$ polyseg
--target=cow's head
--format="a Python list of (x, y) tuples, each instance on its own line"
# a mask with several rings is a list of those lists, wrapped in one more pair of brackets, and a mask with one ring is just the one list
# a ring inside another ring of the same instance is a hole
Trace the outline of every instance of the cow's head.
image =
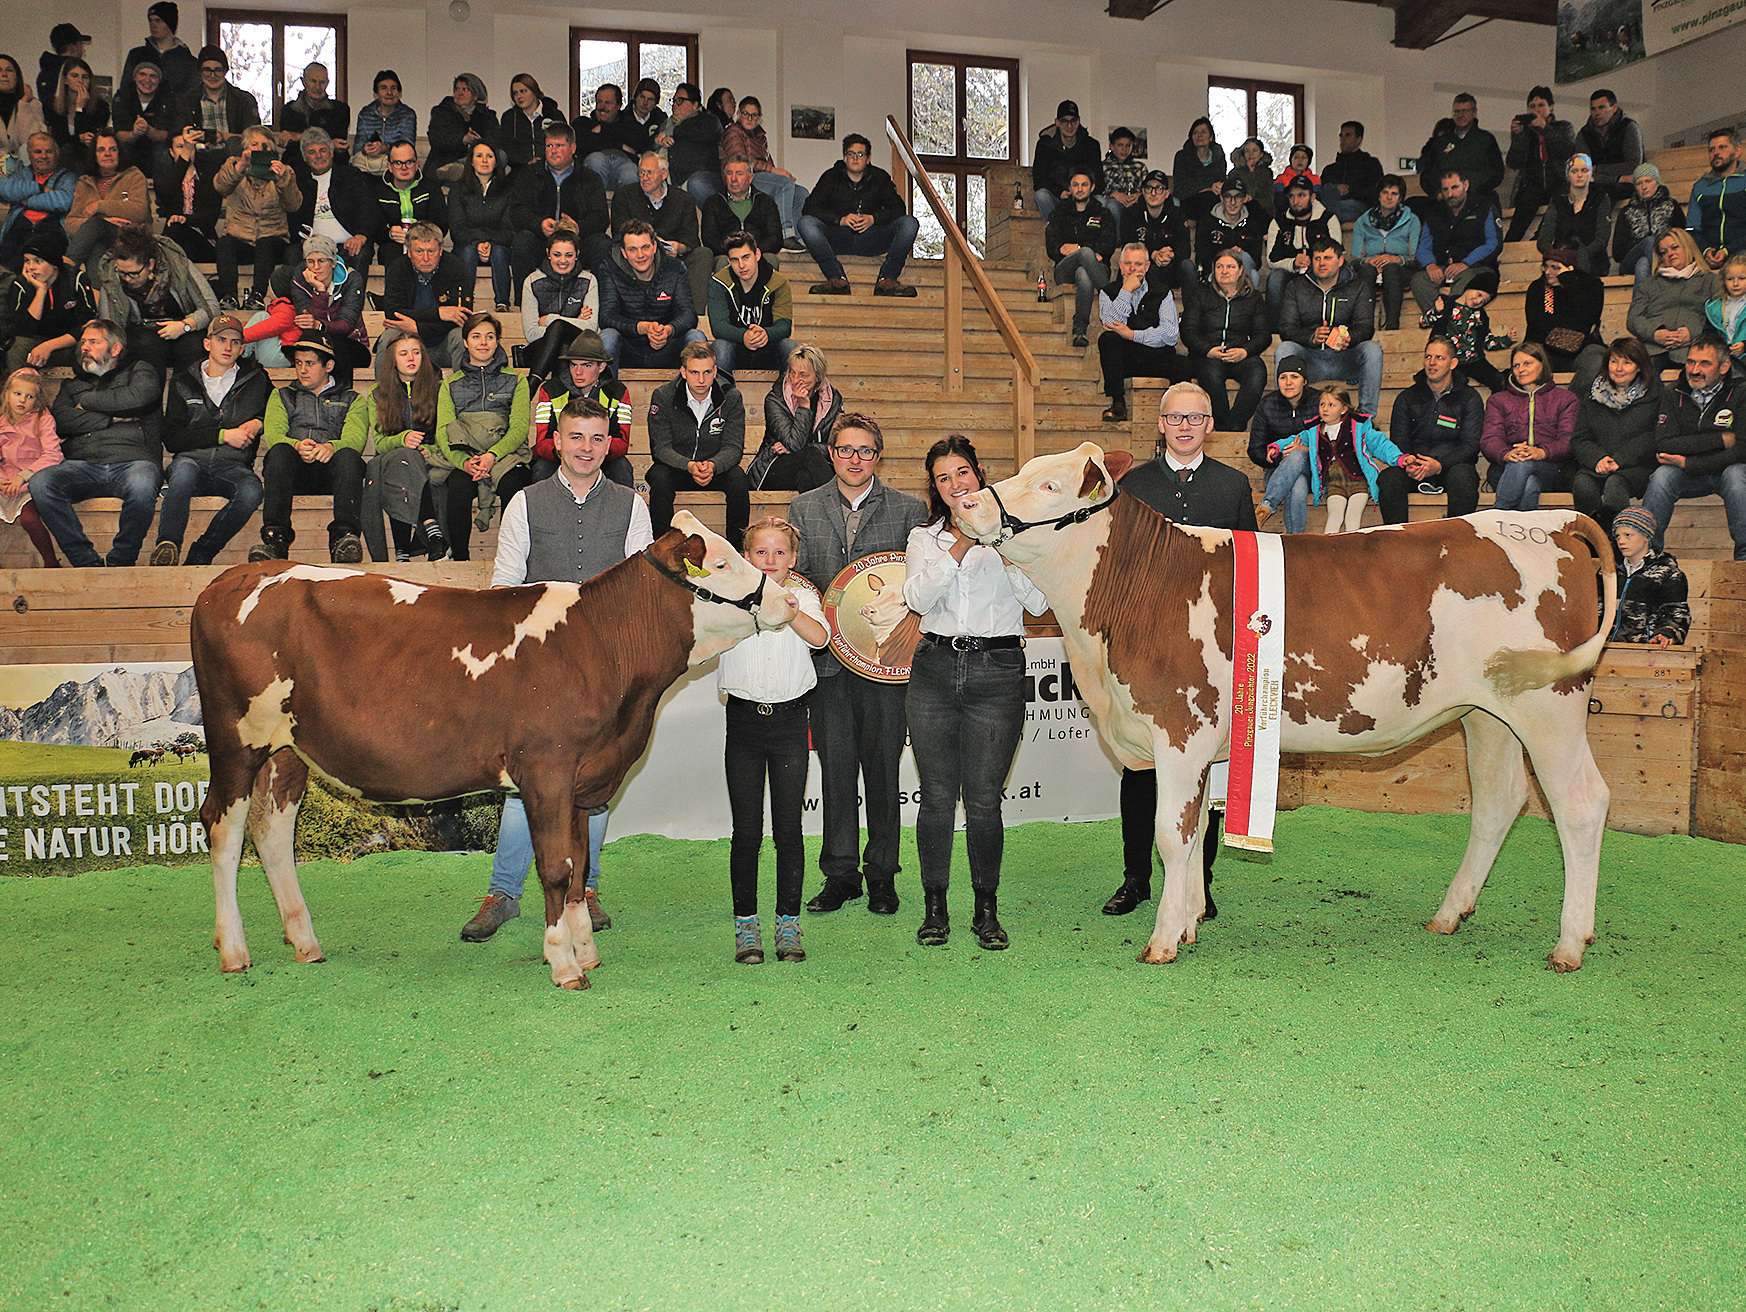
[(1132, 465), (1131, 455), (1118, 451), (1106, 453), (1094, 443), (1086, 442), (1071, 451), (1032, 458), (1018, 473), (960, 502), (954, 519), (960, 529), (980, 543), (999, 546), (1010, 559), (1028, 558), (1044, 547), (1056, 529), (1082, 522), (1115, 495), (1115, 483)]
[(665, 573), (686, 583), (694, 593), (693, 615), (694, 633), (690, 664), (698, 664), (726, 650), (758, 630), (779, 628), (791, 622), (799, 607), (789, 588), (772, 583), (725, 539), (707, 528), (687, 510), (674, 515), (673, 527), (648, 547), (649, 554)]

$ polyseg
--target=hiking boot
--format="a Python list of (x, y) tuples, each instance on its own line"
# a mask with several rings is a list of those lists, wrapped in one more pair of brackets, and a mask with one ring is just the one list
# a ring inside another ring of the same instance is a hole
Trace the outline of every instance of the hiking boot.
[(174, 566), (178, 564), (180, 559), (180, 545), (174, 541), (166, 540), (160, 540), (156, 545), (150, 557), (150, 565), (155, 566)]
[(923, 946), (943, 946), (948, 943), (950, 930), (946, 889), (924, 889), (924, 918), (916, 933), (916, 941)]
[(289, 542), (281, 532), (263, 529), (261, 541), (251, 546), (248, 553), (248, 561), (252, 563), (263, 561), (288, 559)]
[(810, 293), (814, 295), (849, 295), (851, 291), (851, 284), (846, 277), (828, 279), (822, 282), (811, 285)]
[(519, 898), (493, 892), (485, 896), (475, 914), (460, 930), (460, 939), (466, 942), (483, 942), (491, 938), (504, 923), (520, 916)]
[(836, 911), (846, 903), (862, 897), (862, 890), (858, 881), (853, 885), (827, 877), (819, 892), (806, 905), (806, 910), (815, 914), (822, 914)]
[(1008, 936), (998, 920), (997, 909), (997, 893), (990, 891), (977, 891), (974, 896), (974, 906), (972, 930), (984, 950), (996, 951), (1005, 950), (1009, 945)]
[(361, 563), (363, 556), (362, 541), (357, 533), (345, 532), (337, 535), (330, 544), (330, 562), (337, 564), (354, 564)]
[(914, 286), (903, 283), (897, 279), (881, 277), (876, 280), (874, 292), (875, 296), (904, 297), (916, 297), (918, 293)]
[(1263, 500), (1256, 506), (1255, 511), (1256, 524), (1258, 529), (1265, 525), (1274, 513), (1274, 508)]
[(777, 959), (781, 962), (803, 962), (806, 958), (806, 953), (801, 943), (802, 933), (799, 917), (795, 915), (784, 916), (779, 914), (776, 918), (775, 938)]
[(434, 519), (427, 519), (420, 524), (418, 530), (428, 561), (435, 562), (443, 560), (448, 555), (448, 543), (439, 523)]
[(590, 915), (592, 931), (597, 932), (612, 928), (612, 918), (604, 911), (596, 887), (586, 887), (584, 899)]
[(1088, 346), (1088, 336), (1086, 330), (1075, 330), (1073, 334), (1071, 343), (1074, 348), (1084, 348)]
[(764, 958), (759, 916), (754, 915), (749, 917), (734, 917), (735, 962), (739, 964), (763, 964)]

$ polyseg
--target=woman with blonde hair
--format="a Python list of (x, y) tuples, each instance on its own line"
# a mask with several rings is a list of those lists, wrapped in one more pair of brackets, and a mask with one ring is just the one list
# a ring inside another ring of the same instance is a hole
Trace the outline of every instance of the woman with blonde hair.
[(834, 476), (827, 450), (832, 426), (843, 411), (843, 399), (829, 381), (827, 359), (820, 349), (804, 344), (797, 346), (764, 400), (765, 435), (747, 473), (752, 490), (778, 490), (809, 491), (830, 481)]
[(1707, 267), (1689, 230), (1671, 228), (1655, 240), (1653, 269), (1635, 284), (1627, 319), (1627, 331), (1644, 343), (1656, 372), (1670, 364), (1683, 365), (1688, 348), (1704, 330), (1707, 320), (1704, 305), (1717, 294), (1717, 278)]
[(52, 537), (29, 498), (28, 481), (36, 472), (60, 463), (63, 457), (55, 423), (42, 397), (42, 374), (32, 365), (16, 369), (8, 376), (0, 400), (0, 522), (19, 522), (46, 568), (59, 566)]
[(242, 153), (227, 159), (214, 176), (213, 187), (224, 200), (217, 249), (217, 294), (222, 306), (233, 307), (237, 304), (239, 262), (246, 255), (254, 260), (253, 287), (242, 308), (263, 310), (272, 273), (284, 257), (290, 236), (289, 215), (300, 207), (303, 200), (294, 172), (281, 158), (269, 129), (254, 125), (241, 132)]

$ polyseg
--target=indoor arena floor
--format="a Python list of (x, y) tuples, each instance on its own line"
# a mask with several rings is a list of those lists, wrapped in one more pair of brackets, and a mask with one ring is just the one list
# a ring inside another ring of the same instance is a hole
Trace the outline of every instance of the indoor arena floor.
[[(806, 922), (806, 964), (732, 963), (725, 845), (628, 838), (606, 849), (604, 965), (585, 994), (556, 991), (541, 960), (538, 902), (485, 946), (456, 940), (484, 885), (484, 858), (408, 853), (306, 867), (302, 879), (329, 964), (295, 966), (258, 868), (243, 870), (243, 910), (256, 967), (240, 978), (217, 973), (207, 871), (140, 868), (60, 879), (0, 879), (0, 1308), (428, 1309), (1032, 1308), (1723, 1309), (1746, 1301), (1739, 1219), (1746, 1194), (1746, 1044), (1742, 1045), (1746, 850), (1697, 840), (1608, 835), (1596, 943), (1576, 976), (1546, 971), (1562, 887), (1554, 831), (1536, 820), (1517, 826), (1475, 918), (1451, 939), (1423, 931), (1461, 854), (1464, 818), (1375, 816), (1313, 808), (1283, 816), (1272, 864), (1221, 859), (1217, 918), (1172, 968), (1135, 963), (1153, 917), (1098, 914), (1119, 873), (1117, 824), (1024, 826), (1008, 834), (1002, 907), (1013, 949), (996, 955), (975, 948), (961, 842), (949, 948), (921, 949), (913, 846), (907, 846), (896, 918), (871, 918), (863, 903)], [(766, 853), (766, 934), (774, 860)]]

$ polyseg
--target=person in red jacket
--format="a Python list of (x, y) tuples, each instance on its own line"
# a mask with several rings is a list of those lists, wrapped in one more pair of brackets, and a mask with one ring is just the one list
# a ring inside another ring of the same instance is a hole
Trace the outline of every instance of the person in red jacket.
[(631, 409), (628, 386), (615, 378), (605, 377), (609, 363), (598, 332), (586, 328), (575, 335), (560, 358), (561, 367), (535, 391), (530, 408), (530, 442), (534, 482), (550, 476), (559, 465), (555, 442), (557, 420), (567, 405), (577, 398), (591, 399), (607, 411), (610, 420), (609, 452), (601, 467), (607, 478), (626, 487), (634, 487), (634, 472), (628, 457), (631, 428)]
[(1536, 510), (1541, 492), (1568, 490), (1572, 472), (1571, 446), (1579, 404), (1575, 394), (1553, 382), (1553, 372), (1544, 348), (1536, 343), (1522, 343), (1511, 352), (1509, 386), (1489, 397), (1480, 447), (1489, 462), (1488, 481), (1496, 490), (1495, 507), (1500, 510)]

